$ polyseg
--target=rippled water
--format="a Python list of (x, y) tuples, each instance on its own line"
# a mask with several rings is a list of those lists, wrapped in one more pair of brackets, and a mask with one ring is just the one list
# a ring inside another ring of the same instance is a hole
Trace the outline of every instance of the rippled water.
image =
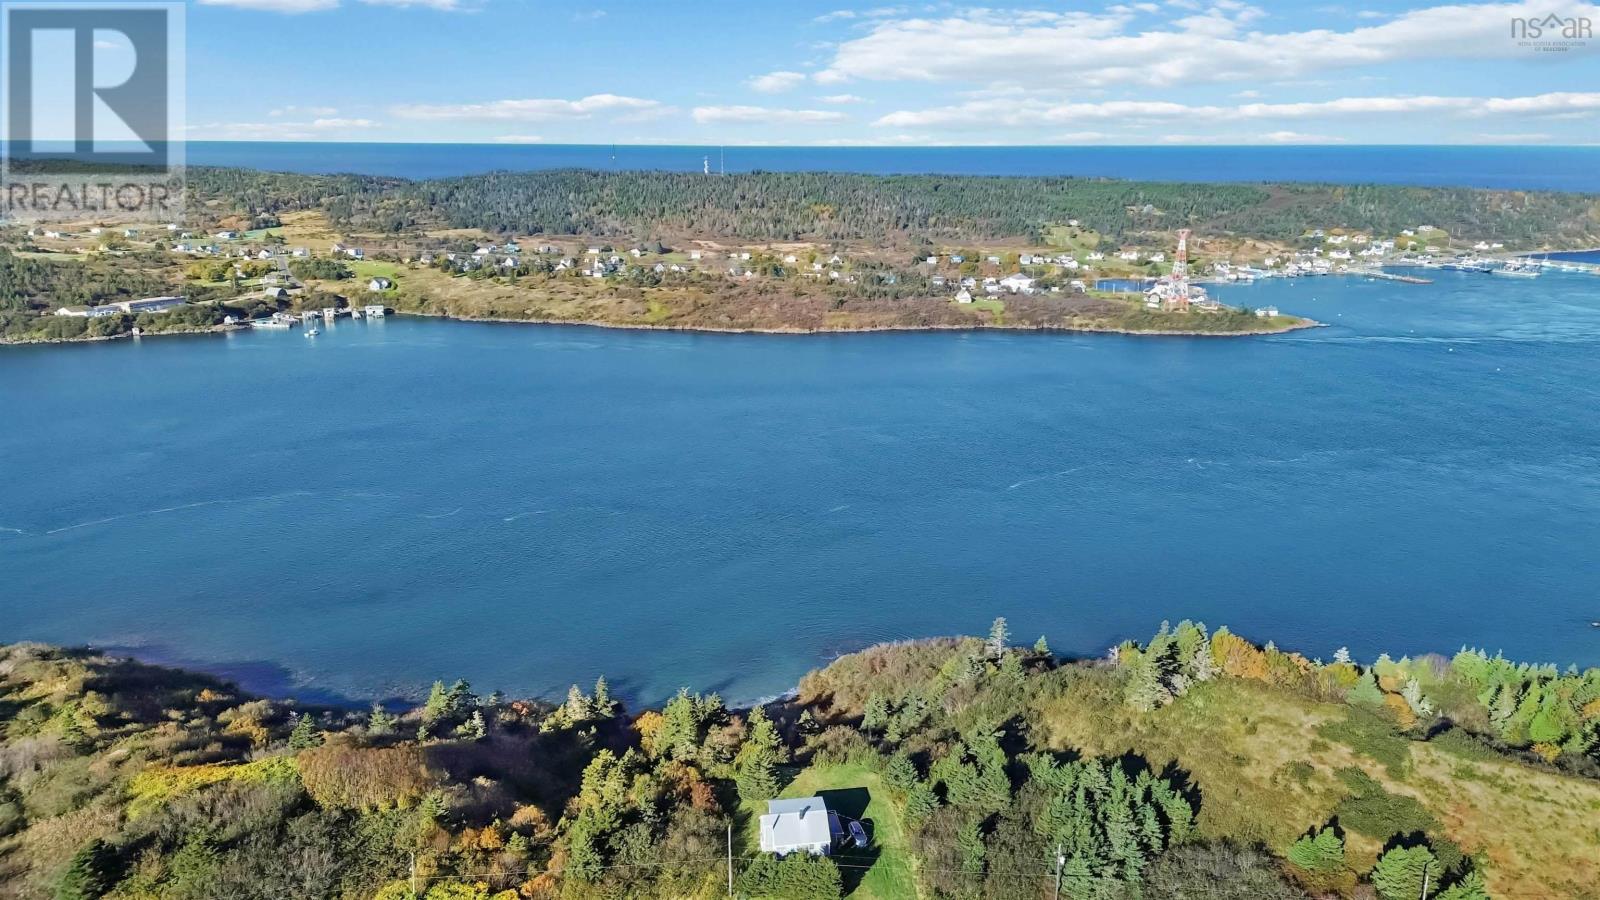
[(0, 451), (11, 464), (0, 490), (0, 638), (92, 643), (226, 672), (261, 690), (353, 699), (413, 693), (438, 676), (517, 693), (555, 693), (605, 672), (626, 696), (657, 701), (683, 683), (743, 700), (779, 692), (829, 656), (886, 639), (983, 630), (999, 614), (1028, 642), (1042, 631), (1057, 650), (1087, 654), (1185, 615), (1324, 657), (1346, 644), (1360, 657), (1482, 644), (1530, 659), (1600, 664), (1600, 428), (1600, 277), (1555, 274), (1530, 282), (1442, 272), (1431, 287), (1328, 278), (1219, 289), (1225, 300), (1308, 314), (1332, 327), (1267, 338), (1236, 339), (949, 333), (777, 337), (641, 332), (402, 319), (340, 323), (312, 341), (287, 332), (0, 349)]

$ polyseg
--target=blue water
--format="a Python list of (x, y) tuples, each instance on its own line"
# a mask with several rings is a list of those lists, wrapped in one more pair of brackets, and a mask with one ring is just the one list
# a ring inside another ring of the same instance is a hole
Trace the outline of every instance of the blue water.
[(1056, 650), (1087, 655), (1186, 615), (1324, 657), (1346, 644), (1359, 658), (1481, 645), (1535, 661), (1600, 663), (1600, 470), (1600, 277), (1554, 274), (1529, 282), (1442, 272), (1431, 287), (1328, 278), (1218, 289), (1224, 300), (1305, 313), (1333, 326), (1266, 338), (1145, 338), (1008, 333), (919, 333), (792, 337), (643, 332), (408, 319), (341, 323), (314, 340), (289, 332), (0, 349), (0, 455), (11, 462), (0, 495), (0, 638), (95, 643), (233, 674), (260, 689), (349, 699), (415, 693), (435, 678), (465, 677), (484, 690), (552, 694), (604, 672), (630, 698), (656, 701), (683, 684), (745, 700), (786, 690), (805, 669), (874, 641), (985, 629), (1000, 614), (1026, 642), (1043, 632)]
[(539, 145), (231, 142), (189, 142), (187, 163), (310, 173), (351, 172), (412, 178), (455, 176), (498, 170), (527, 170), (569, 167), (701, 171), (707, 156), (714, 171), (837, 171), (881, 174), (926, 173), (1031, 176), (1066, 175), (1209, 182), (1297, 181), (1400, 184), (1600, 192), (1600, 147), (1485, 146), (1005, 147), (869, 147), (861, 148)]

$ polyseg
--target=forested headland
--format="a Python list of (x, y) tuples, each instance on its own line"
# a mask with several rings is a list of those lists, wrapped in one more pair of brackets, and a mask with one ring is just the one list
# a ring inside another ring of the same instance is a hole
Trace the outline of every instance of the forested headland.
[[(1059, 659), (1044, 639), (1016, 642), (998, 619), (988, 635), (883, 645), (844, 657), (804, 677), (794, 697), (746, 710), (686, 689), (660, 709), (626, 710), (602, 681), (556, 702), (511, 699), (442, 680), (416, 708), (357, 711), (253, 697), (215, 678), (74, 650), (23, 643), (0, 648), (0, 896), (24, 898), (151, 900), (214, 898), (441, 900), (727, 896), (794, 898), (1048, 898), (1131, 898), (1565, 898), (1593, 897), (1600, 882), (1600, 672), (1517, 663), (1481, 652), (1357, 662), (1340, 648), (1325, 662), (1186, 621), (1096, 660)], [(773, 796), (817, 796), (868, 831), (870, 843), (820, 858), (761, 854), (754, 822)]]
[(669, 172), (564, 170), (493, 174), (420, 181), (354, 175), (320, 176), (204, 168), (191, 170), (191, 188), (202, 202), (254, 215), (320, 209), (340, 228), (395, 233), (432, 228), (475, 228), (493, 233), (587, 235), (641, 239), (672, 234), (768, 241), (967, 242), (1040, 238), (1045, 228), (1076, 218), (1115, 241), (1186, 227), (1202, 232), (1291, 241), (1314, 229), (1344, 228), (1391, 235), (1421, 224), (1523, 248), (1592, 246), (1600, 242), (1600, 196), (1567, 193), (1362, 185), (1161, 183), (1091, 178), (910, 175), (884, 176), (838, 173), (765, 173), (719, 176)]

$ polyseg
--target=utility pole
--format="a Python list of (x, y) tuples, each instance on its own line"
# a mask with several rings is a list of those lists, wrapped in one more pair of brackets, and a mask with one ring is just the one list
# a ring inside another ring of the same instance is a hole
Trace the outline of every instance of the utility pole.
[(1432, 859), (1424, 864), (1424, 879), (1420, 896), (1420, 900), (1426, 900), (1428, 891), (1430, 871), (1429, 870), (1432, 864)]
[(1055, 858), (1055, 871), (1054, 894), (1055, 900), (1059, 900), (1062, 876), (1062, 869), (1064, 862), (1064, 856), (1061, 851), (1061, 845), (1058, 841)]
[(730, 898), (734, 895), (734, 876), (732, 850), (732, 827), (731, 820), (727, 827), (727, 893)]
[(417, 887), (417, 880), (416, 857), (415, 851), (410, 852), (410, 890), (412, 900), (416, 900), (418, 896)]

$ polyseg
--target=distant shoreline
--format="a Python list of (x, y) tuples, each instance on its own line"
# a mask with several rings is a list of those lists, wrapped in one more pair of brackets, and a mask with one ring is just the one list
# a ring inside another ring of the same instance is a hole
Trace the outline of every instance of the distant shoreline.
[[(1211, 337), (1222, 338), (1267, 336), (1320, 327), (1328, 324), (1304, 318), (1280, 328), (1260, 328), (1237, 331), (1138, 330), (1112, 327), (1035, 325), (985, 325), (869, 326), (857, 328), (730, 328), (573, 320), (459, 316), (450, 314), (397, 310), (389, 315), (467, 322), (554, 326), (578, 326), (621, 330), (662, 331), (715, 334), (753, 334), (783, 336), (829, 335), (901, 332), (981, 332), (985, 331), (1095, 334), (1111, 334), (1135, 337)], [(156, 332), (63, 338), (0, 339), (0, 346), (17, 346), (95, 343), (138, 338), (174, 336), (215, 335), (252, 330), (248, 323)]]
[(623, 330), (664, 331), (716, 334), (753, 334), (783, 336), (829, 335), (860, 333), (921, 332), (982, 332), (987, 331), (1104, 334), (1112, 334), (1139, 337), (1246, 337), (1267, 336), (1311, 328), (1324, 327), (1328, 324), (1304, 318), (1280, 328), (1261, 328), (1237, 331), (1138, 330), (1112, 327), (1036, 325), (879, 325), (854, 328), (800, 328), (796, 327), (726, 328), (711, 326), (665, 325), (642, 323), (618, 323), (578, 320), (459, 316), (451, 314), (398, 310), (390, 315), (502, 324), (547, 325), (564, 325)]

